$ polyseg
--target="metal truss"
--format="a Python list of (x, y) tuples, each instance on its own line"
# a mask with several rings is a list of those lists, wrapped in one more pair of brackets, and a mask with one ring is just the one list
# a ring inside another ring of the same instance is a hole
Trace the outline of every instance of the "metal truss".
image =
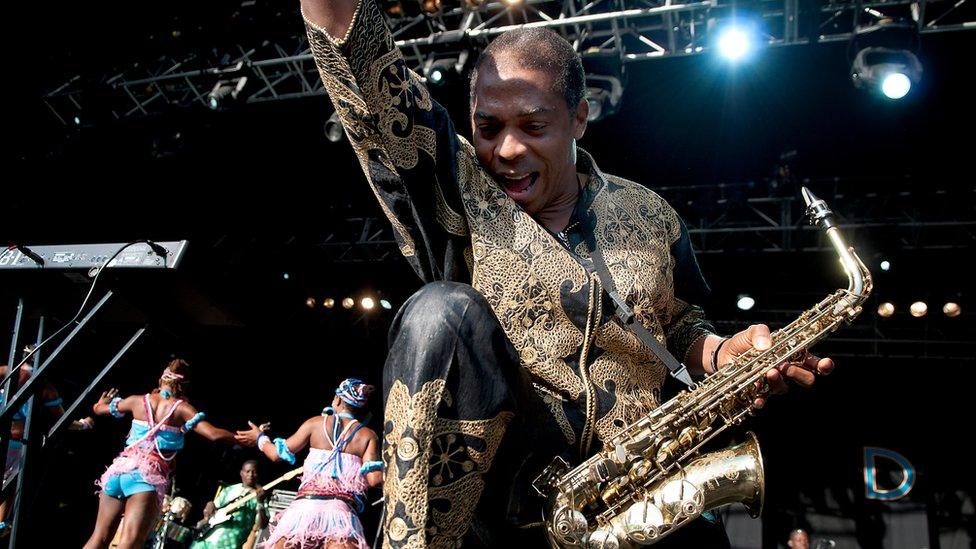
[[(592, 75), (622, 74), (629, 63), (673, 56), (702, 54), (712, 46), (717, 30), (733, 17), (754, 17), (764, 43), (775, 46), (848, 40), (878, 22), (894, 18), (913, 22), (920, 34), (976, 29), (976, 21), (970, 21), (961, 9), (969, 0), (896, 0), (878, 3), (850, 0), (754, 0), (734, 4), (721, 0), (676, 3), (671, 0), (512, 0), (501, 2), (442, 0), (379, 0), (387, 15), (388, 24), (410, 67), (425, 76), (439, 63), (463, 72), (472, 51), (482, 48), (492, 36), (517, 27), (550, 27), (563, 34), (580, 54)], [(44, 97), (44, 102), (63, 125), (88, 125), (119, 119), (166, 113), (169, 109), (196, 106), (211, 107), (211, 97), (222, 84), (248, 79), (236, 101), (252, 103), (322, 95), (322, 86), (309, 51), (307, 40), (296, 17), (296, 32), (291, 36), (249, 44), (235, 44), (211, 55), (169, 55), (108, 75), (76, 75)]]
[[(854, 181), (832, 181), (828, 183), (815, 181), (807, 182), (833, 209), (848, 240), (860, 248), (866, 241), (874, 247), (883, 246), (888, 253), (901, 250), (973, 249), (976, 245), (976, 210), (972, 206), (976, 197), (976, 186), (930, 188), (908, 181), (902, 188), (885, 182), (886, 190), (873, 190), (877, 185), (859, 185)], [(807, 224), (798, 190), (778, 184), (763, 183), (759, 185), (741, 184), (665, 187), (655, 189), (683, 215), (697, 253), (702, 254), (763, 252), (831, 252), (832, 248), (820, 230)], [(360, 216), (341, 218), (337, 228), (326, 233), (319, 243), (328, 261), (340, 263), (375, 263), (400, 260), (398, 248), (388, 221), (382, 217)]]
[(389, 221), (385, 218), (373, 217), (346, 217), (338, 220), (335, 227), (321, 238), (318, 245), (325, 255), (327, 261), (338, 263), (378, 263), (401, 260), (399, 249), (394, 239)]

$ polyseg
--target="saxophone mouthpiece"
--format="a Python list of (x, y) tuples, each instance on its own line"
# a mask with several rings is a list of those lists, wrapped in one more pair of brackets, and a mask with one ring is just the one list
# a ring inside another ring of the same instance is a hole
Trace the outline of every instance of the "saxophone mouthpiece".
[(820, 225), (824, 230), (834, 226), (833, 218), (833, 213), (824, 201), (816, 196), (807, 187), (801, 187), (801, 193), (806, 205), (806, 211), (811, 224), (816, 225)]
[(807, 187), (801, 187), (801, 193), (807, 207), (808, 209), (815, 202), (819, 200)]

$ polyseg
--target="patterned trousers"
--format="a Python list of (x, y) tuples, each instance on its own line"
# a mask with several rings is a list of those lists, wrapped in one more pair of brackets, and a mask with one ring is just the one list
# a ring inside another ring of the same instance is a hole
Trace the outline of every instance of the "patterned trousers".
[[(385, 401), (383, 455), (386, 468), (384, 489), (385, 507), (383, 548), (502, 547), (508, 543), (523, 547), (545, 547), (547, 543), (542, 525), (543, 500), (534, 494), (530, 484), (555, 455), (571, 458), (578, 450), (571, 449), (547, 406), (533, 389), (521, 367), (517, 355), (485, 299), (470, 286), (446, 281), (428, 284), (410, 298), (399, 311), (390, 332), (390, 350), (384, 372)], [(700, 520), (672, 537), (675, 543), (659, 544), (680, 547), (729, 547), (722, 525)]]

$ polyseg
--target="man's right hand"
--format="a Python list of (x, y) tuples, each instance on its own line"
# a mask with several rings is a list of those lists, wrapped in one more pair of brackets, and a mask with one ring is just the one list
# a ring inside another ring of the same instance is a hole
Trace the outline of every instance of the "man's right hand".
[(324, 29), (333, 39), (341, 39), (345, 37), (352, 23), (358, 4), (358, 0), (301, 0), (301, 7), (303, 15), (313, 24)]
[(203, 511), (203, 515), (204, 519), (209, 520), (213, 516), (216, 511), (216, 505), (211, 501), (206, 504), (206, 505)]

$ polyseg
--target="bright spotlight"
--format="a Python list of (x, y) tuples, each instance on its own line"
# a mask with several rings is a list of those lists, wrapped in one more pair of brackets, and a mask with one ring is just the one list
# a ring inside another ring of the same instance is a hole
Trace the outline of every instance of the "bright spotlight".
[(737, 307), (742, 310), (747, 311), (753, 308), (755, 304), (755, 300), (750, 296), (742, 294), (738, 297), (737, 302)]
[(382, 299), (381, 298), (380, 303), (381, 307), (387, 310), (391, 310), (392, 309), (392, 305), (391, 304), (388, 300)]
[(885, 302), (880, 304), (877, 310), (877, 314), (881, 317), (886, 318), (890, 317), (894, 314), (895, 310), (895, 305), (889, 302)]
[(958, 317), (961, 313), (961, 308), (959, 304), (953, 302), (949, 302), (944, 305), (943, 310), (944, 314), (948, 317)]
[(316, 304), (316, 300), (312, 297), (308, 297), (305, 302), (305, 303), (309, 308), (313, 308)]
[(720, 55), (731, 61), (738, 61), (747, 55), (752, 48), (751, 39), (748, 33), (737, 27), (730, 27), (721, 33), (718, 40), (718, 48)]
[(282, 278), (285, 280), (289, 280), (290, 276), (290, 274), (286, 272), (282, 274)]
[(351, 309), (354, 305), (355, 303), (353, 299), (349, 297), (342, 299), (342, 307), (346, 309)]
[(884, 77), (882, 84), (882, 93), (887, 97), (891, 99), (900, 99), (907, 95), (911, 88), (911, 81), (908, 76), (900, 72), (893, 72)]
[(889, 271), (891, 267), (891, 263), (887, 260), (883, 260), (880, 264), (880, 267), (882, 271)]
[(323, 300), (323, 306), (328, 309), (332, 309), (335, 305), (335, 300), (332, 298), (327, 298)]
[(915, 54), (908, 50), (877, 47), (868, 47), (859, 51), (852, 64), (851, 74), (855, 87), (882, 93), (886, 97), (894, 100), (902, 98), (908, 94), (913, 83), (919, 83), (923, 71), (922, 66)]
[(913, 303), (910, 307), (910, 312), (913, 317), (919, 318), (925, 316), (927, 313), (927, 303), (920, 301)]
[(369, 297), (361, 298), (360, 304), (363, 309), (368, 310), (372, 310), (375, 306), (375, 302), (373, 298)]

